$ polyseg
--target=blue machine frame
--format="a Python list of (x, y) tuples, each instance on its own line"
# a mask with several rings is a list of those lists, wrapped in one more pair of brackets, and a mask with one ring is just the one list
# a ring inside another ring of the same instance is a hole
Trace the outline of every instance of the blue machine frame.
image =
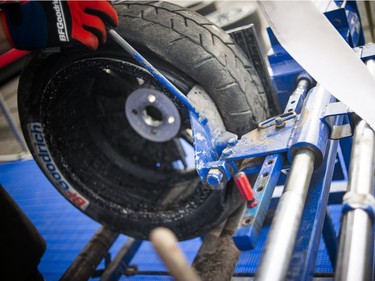
[[(251, 221), (246, 227), (242, 227), (238, 232), (235, 240), (241, 249), (248, 249), (254, 247), (258, 235), (273, 192), (278, 180), (281, 170), (289, 167), (295, 152), (302, 148), (308, 148), (314, 151), (316, 159), (315, 168), (323, 165), (325, 152), (330, 139), (339, 139), (351, 136), (350, 112), (348, 108), (334, 99), (330, 94), (318, 85), (309, 91), (314, 82), (280, 45), (269, 29), (272, 47), (269, 57), (272, 74), (271, 78), (280, 103), (285, 109), (283, 114), (271, 118), (259, 124), (258, 128), (246, 134), (240, 139), (224, 130), (219, 118), (205, 118), (206, 122), (202, 123), (195, 114), (191, 114), (191, 120), (194, 138), (196, 167), (201, 180), (215, 189), (224, 187), (221, 183), (229, 181), (237, 172), (242, 171), (248, 174), (260, 173), (254, 186), (255, 194), (258, 203), (256, 207), (247, 209), (246, 215)], [(342, 8), (337, 9), (327, 12), (327, 18), (334, 22), (347, 23), (349, 19), (357, 19), (351, 22), (358, 29), (354, 29), (348, 24), (336, 25), (348, 43), (355, 47), (363, 41), (358, 16), (354, 16), (353, 7), (349, 6), (348, 12)], [(195, 101), (194, 105), (204, 118), (207, 113), (203, 110), (207, 107), (208, 96), (201, 90), (193, 89), (188, 95), (189, 99)], [(266, 157), (261, 165), (241, 166), (240, 161), (256, 157)], [(344, 151), (350, 154), (350, 146), (345, 146)], [(336, 157), (331, 165), (334, 167)], [(210, 111), (215, 107), (211, 104)], [(219, 177), (218, 170), (223, 174)], [(344, 167), (349, 163), (343, 162)], [(243, 237), (254, 237), (248, 239)]]
[[(192, 113), (190, 117), (194, 136), (196, 168), (202, 182), (214, 189), (224, 188), (225, 184), (240, 171), (250, 174), (259, 174), (253, 188), (257, 205), (248, 208), (243, 215), (242, 223), (234, 237), (237, 247), (242, 250), (249, 250), (255, 248), (257, 240), (267, 213), (275, 186), (278, 184), (281, 171), (290, 167), (295, 153), (301, 149), (312, 150), (316, 158), (314, 176), (310, 185), (301, 221), (288, 270), (287, 280), (308, 280), (312, 278), (320, 239), (323, 234), (332, 265), (335, 266), (338, 241), (329, 216), (326, 212), (330, 188), (333, 176), (337, 179), (337, 171), (340, 166), (342, 179), (347, 181), (347, 170), (351, 149), (351, 112), (346, 106), (335, 100), (333, 96), (319, 85), (313, 86), (314, 82), (303, 69), (281, 46), (269, 28), (272, 48), (268, 57), (271, 68), (271, 79), (281, 107), (285, 109), (283, 113), (259, 124), (258, 128), (246, 134), (240, 139), (225, 131), (215, 118), (209, 118), (204, 111), (207, 105), (208, 96), (202, 91), (194, 90), (188, 94), (189, 99), (199, 100), (193, 103), (204, 118), (209, 120), (203, 123)], [(374, 45), (362, 46), (364, 42), (361, 24), (355, 2), (349, 2), (343, 9), (340, 2), (332, 2), (325, 14), (343, 37), (364, 61), (375, 56)], [(242, 165), (242, 161), (250, 158), (259, 160), (248, 166)]]
[[(323, 234), (332, 265), (336, 264), (337, 238), (328, 213), (326, 212), (332, 178), (348, 180), (347, 171), (352, 143), (351, 111), (346, 106), (339, 102), (319, 84), (315, 85), (314, 81), (304, 70), (282, 47), (269, 28), (268, 32), (272, 47), (268, 57), (271, 69), (271, 80), (280, 105), (285, 109), (283, 113), (260, 123), (257, 128), (239, 138), (235, 134), (227, 132), (214, 103), (201, 87), (195, 86), (185, 97), (121, 38), (117, 38), (118, 43), (134, 56), (144, 66), (168, 89), (186, 105), (189, 110), (194, 142), (196, 170), (203, 184), (210, 189), (226, 189), (226, 183), (242, 173), (259, 175), (253, 187), (254, 199), (242, 216), (242, 222), (233, 239), (240, 250), (249, 250), (254, 248), (269, 208), (275, 187), (280, 183), (280, 176), (283, 170), (289, 170), (297, 154), (302, 151), (308, 151), (312, 154), (314, 174), (308, 188), (306, 201), (297, 233), (298, 240), (294, 243), (286, 280), (308, 280), (312, 278), (320, 239)], [(343, 8), (341, 1), (332, 1), (323, 13), (362, 60), (368, 60), (375, 56), (375, 45), (364, 45), (362, 27), (356, 3), (349, 0)], [(249, 158), (256, 161), (243, 161)], [(116, 39), (117, 34), (110, 34)]]

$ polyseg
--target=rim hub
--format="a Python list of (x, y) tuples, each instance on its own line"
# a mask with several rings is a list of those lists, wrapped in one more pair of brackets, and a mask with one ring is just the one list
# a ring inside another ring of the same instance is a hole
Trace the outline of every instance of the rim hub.
[(156, 142), (163, 142), (171, 140), (178, 134), (181, 124), (181, 120), (178, 109), (170, 99), (161, 92), (153, 89), (143, 88), (142, 89), (138, 89), (131, 93), (127, 99), (125, 105), (125, 114), (132, 128), (140, 135), (146, 139)]

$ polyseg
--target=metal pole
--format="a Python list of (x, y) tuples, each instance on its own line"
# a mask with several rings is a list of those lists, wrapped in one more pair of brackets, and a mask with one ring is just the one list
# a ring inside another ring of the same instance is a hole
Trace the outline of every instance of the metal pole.
[(344, 205), (347, 211), (343, 216), (336, 273), (335, 280), (346, 281), (352, 280), (358, 281), (373, 280), (373, 250), (374, 246), (373, 225), (373, 215), (369, 211), (374, 208), (374, 151), (375, 137), (374, 133), (365, 121), (360, 121), (355, 130), (354, 141), (349, 174), (348, 191), (344, 197)]
[(80, 253), (67, 270), (61, 278), (60, 281), (82, 281), (87, 280), (91, 277), (99, 263), (105, 256), (110, 248), (117, 238), (119, 234), (112, 231), (102, 226), (95, 234)]
[(115, 281), (119, 280), (124, 274), (132, 259), (138, 250), (142, 243), (142, 240), (135, 240), (134, 238), (128, 237), (126, 242), (120, 250), (112, 262), (108, 266), (104, 271), (100, 278), (100, 281)]
[[(337, 139), (328, 141), (328, 147), (323, 158), (322, 166), (314, 172), (312, 179), (310, 183), (302, 216), (293, 251), (287, 273), (286, 280), (290, 281), (313, 280), (314, 270), (316, 263), (320, 241), (326, 214), (327, 214), (327, 206), (332, 177), (334, 172), (338, 143)], [(342, 124), (343, 119), (340, 115), (334, 123), (338, 125)], [(337, 244), (337, 238), (334, 234), (331, 240), (325, 240), (330, 243), (332, 242)], [(332, 248), (331, 243), (328, 247)], [(337, 253), (337, 248), (335, 254)]]
[(315, 157), (313, 151), (306, 149), (302, 149), (296, 152), (287, 181), (284, 192), (280, 199), (267, 240), (266, 246), (256, 274), (256, 280), (272, 281), (283, 280), (285, 279), (293, 250), (297, 233), (304, 207), (306, 197), (311, 178), (314, 168)]

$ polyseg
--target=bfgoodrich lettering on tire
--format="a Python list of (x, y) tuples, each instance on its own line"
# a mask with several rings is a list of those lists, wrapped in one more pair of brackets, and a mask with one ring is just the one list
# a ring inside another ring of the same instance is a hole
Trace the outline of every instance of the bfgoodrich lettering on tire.
[[(224, 191), (210, 191), (203, 189), (190, 160), (185, 156), (186, 150), (192, 150), (190, 124), (184, 107), (172, 97), (142, 68), (138, 66), (115, 43), (110, 40), (95, 53), (83, 47), (65, 48), (58, 52), (37, 52), (32, 55), (20, 79), (19, 92), (20, 117), (25, 136), (36, 161), (43, 169), (43, 163), (30, 136), (29, 128), (32, 123), (41, 124), (49, 154), (64, 180), (83, 198), (89, 202), (83, 212), (106, 226), (139, 239), (147, 238), (149, 231), (156, 226), (162, 225), (172, 229), (180, 239), (187, 239), (205, 234), (220, 223), (242, 204), (242, 198), (230, 182)], [(256, 123), (268, 117), (267, 102), (258, 78), (249, 76), (247, 69), (252, 67), (228, 35), (197, 14), (165, 2), (138, 3), (128, 1), (116, 6), (120, 19), (120, 25), (116, 30), (123, 36), (178, 87), (185, 93), (196, 84), (203, 86), (217, 106), (227, 130), (241, 135), (255, 127)], [(139, 104), (132, 102), (125, 113), (127, 98), (140, 89), (143, 94)], [(167, 95), (173, 103), (158, 102), (159, 92)], [(169, 135), (163, 139), (154, 137), (161, 128)], [(134, 114), (134, 119), (130, 124), (128, 117)], [(176, 123), (180, 129), (175, 130)], [(174, 131), (168, 130), (171, 125)], [(174, 115), (168, 115), (173, 110)]]

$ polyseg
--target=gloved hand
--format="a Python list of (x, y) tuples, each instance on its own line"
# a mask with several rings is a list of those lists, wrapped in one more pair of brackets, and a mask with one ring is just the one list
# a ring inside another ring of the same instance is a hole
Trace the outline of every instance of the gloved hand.
[(63, 46), (75, 41), (77, 41), (94, 49), (98, 47), (99, 43), (105, 43), (107, 35), (105, 24), (116, 26), (118, 25), (118, 17), (116, 12), (112, 6), (108, 1), (79, 1), (69, 0), (63, 1), (59, 0), (45, 1), (41, 0), (7, 5), (0, 13), (1, 20), (6, 34), (10, 43), (14, 48), (26, 50), (30, 50), (49, 47)]

